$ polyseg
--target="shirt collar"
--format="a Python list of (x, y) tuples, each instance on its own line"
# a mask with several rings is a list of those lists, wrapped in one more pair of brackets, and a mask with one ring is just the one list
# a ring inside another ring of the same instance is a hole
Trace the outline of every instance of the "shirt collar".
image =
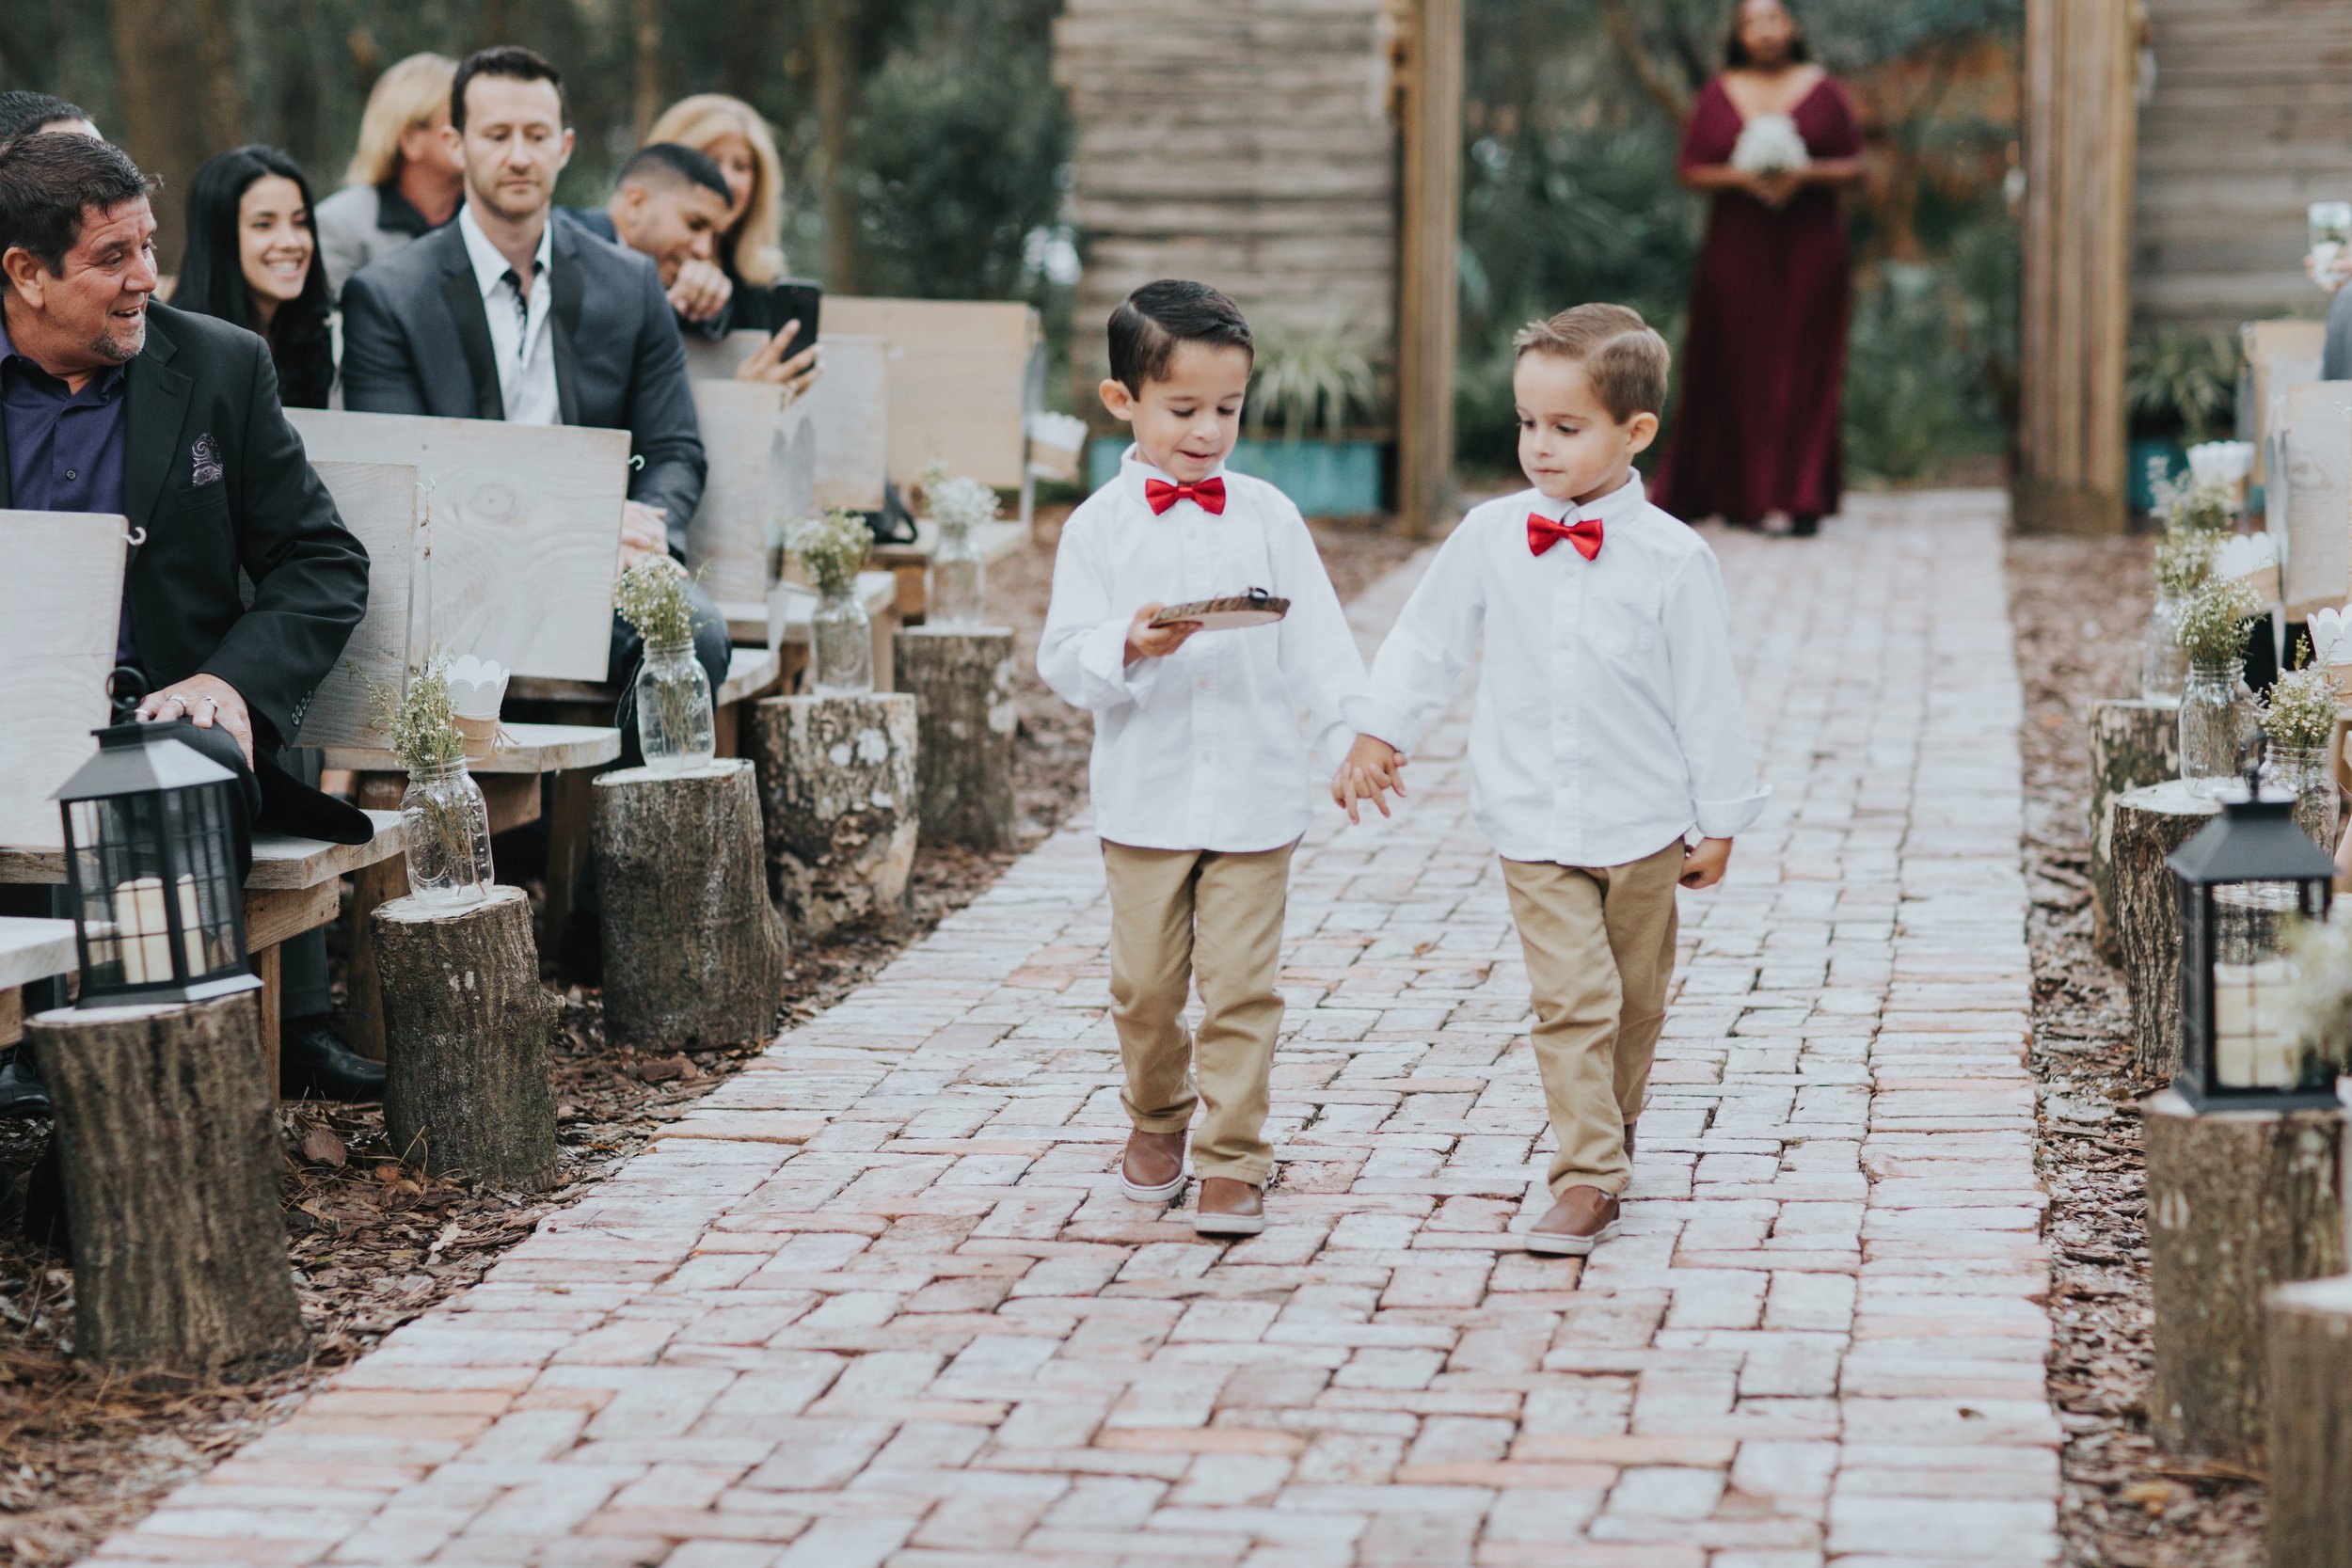
[(429, 232), (436, 227), (401, 193), (395, 180), (384, 182), (375, 187), (378, 198), (377, 228), (382, 230), (421, 236)]
[[(1131, 443), (1121, 458), (1121, 483), (1129, 486), (1139, 496), (1146, 481), (1154, 480), (1172, 484), (1184, 483), (1143, 457), (1138, 445)], [(1223, 479), (1227, 474), (1226, 463), (1222, 459), (1205, 479)]]
[[(486, 236), (468, 205), (462, 205), (455, 219), (483, 298), (486, 300), (510, 270), (510, 263)], [(551, 262), (551, 240), (556, 216), (549, 209), (534, 256), (535, 276), (548, 276)]]
[(1635, 469), (1622, 487), (1581, 506), (1571, 500), (1555, 500), (1537, 493), (1532, 511), (1555, 521), (1598, 519), (1605, 528), (1618, 524), (1646, 504), (1646, 492), (1643, 476)]
[[(0, 371), (12, 365), (22, 372), (40, 376), (43, 384), (56, 387), (60, 395), (69, 397), (78, 395), (67, 392), (65, 379), (54, 375), (30, 358), (16, 353), (6, 326), (4, 311), (0, 311)], [(103, 404), (111, 400), (126, 376), (126, 366), (113, 365), (103, 370), (82, 388), (83, 392), (94, 394), (96, 403)]]

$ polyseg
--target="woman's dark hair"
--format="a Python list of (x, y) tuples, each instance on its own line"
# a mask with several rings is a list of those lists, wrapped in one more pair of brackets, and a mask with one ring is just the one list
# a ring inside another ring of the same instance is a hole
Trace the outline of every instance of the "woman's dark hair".
[(175, 308), (215, 317), (252, 330), (255, 317), (242, 266), (239, 227), (241, 198), (255, 182), (271, 174), (292, 180), (301, 194), (304, 225), (311, 230), (315, 246), (300, 294), (276, 308), (266, 337), (280, 386), (280, 401), (286, 406), (325, 407), (335, 377), (324, 270), (318, 251), (310, 190), (301, 167), (287, 152), (264, 145), (247, 145), (215, 155), (198, 169), (189, 183), (187, 242), (171, 303)]
[[(1746, 69), (1755, 63), (1741, 38), (1743, 14), (1750, 0), (1735, 0), (1727, 31), (1724, 51), (1725, 69)], [(1812, 55), (1794, 0), (1779, 0), (1779, 4), (1797, 30), (1788, 52), (1788, 60), (1799, 63), (1810, 61)]]

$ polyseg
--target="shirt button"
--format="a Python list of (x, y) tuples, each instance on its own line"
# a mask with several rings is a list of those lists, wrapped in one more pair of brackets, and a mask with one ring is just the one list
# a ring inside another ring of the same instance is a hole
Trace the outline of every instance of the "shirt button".
[(64, 476), (69, 482), (76, 480), (78, 477), (76, 471), (69, 469)]

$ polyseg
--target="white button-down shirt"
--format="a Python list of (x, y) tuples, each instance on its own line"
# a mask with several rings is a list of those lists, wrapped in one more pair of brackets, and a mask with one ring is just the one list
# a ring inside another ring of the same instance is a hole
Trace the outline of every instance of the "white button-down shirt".
[[(1346, 708), (1355, 726), (1410, 753), (1485, 641), (1470, 740), (1473, 814), (1502, 857), (1596, 867), (1624, 864), (1657, 852), (1694, 827), (1705, 837), (1732, 837), (1756, 819), (1768, 793), (1758, 783), (1727, 641), (1727, 613), (1719, 567), (1709, 546), (1683, 523), (1647, 503), (1639, 474), (1613, 494), (1579, 509), (1530, 490), (1475, 507), (1444, 544), (1375, 660), (1369, 696)], [(1566, 539), (1535, 557), (1527, 535), (1531, 512), (1557, 520), (1599, 519), (1604, 545), (1589, 563)]]
[(551, 331), (548, 325), (551, 304), (551, 236), (556, 218), (550, 211), (533, 259), (534, 277), (526, 296), (510, 278), (511, 264), (484, 233), (469, 204), (460, 206), (457, 222), (482, 296), (498, 371), (506, 421), (518, 424), (555, 425), (561, 419)]
[[(1137, 847), (1251, 852), (1296, 841), (1310, 823), (1315, 777), (1298, 713), (1307, 708), (1318, 747), (1336, 767), (1351, 739), (1342, 705), (1363, 690), (1362, 661), (1311, 534), (1295, 504), (1264, 481), (1224, 471), (1228, 500), (1217, 516), (1187, 499), (1154, 515), (1144, 495), (1147, 479), (1173, 480), (1130, 448), (1117, 478), (1078, 507), (1065, 523), (1057, 556), (1051, 602), (1039, 650), (1039, 671), (1052, 690), (1095, 716), (1090, 782), (1096, 832), (1109, 841)], [(1198, 632), (1171, 657), (1122, 662), (1128, 626), (1141, 606), (1238, 595), (1254, 587), (1292, 601), (1284, 621), (1257, 628)]]

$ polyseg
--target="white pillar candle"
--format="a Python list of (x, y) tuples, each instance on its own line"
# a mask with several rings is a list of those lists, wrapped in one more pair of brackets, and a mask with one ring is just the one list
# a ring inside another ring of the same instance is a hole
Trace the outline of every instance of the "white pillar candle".
[(2284, 1014), (2295, 970), (2287, 959), (2273, 958), (2248, 964), (2214, 965), (2214, 1060), (2217, 1081), (2227, 1087), (2290, 1086), (2296, 1080), (2299, 1053)]
[(150, 877), (128, 879), (117, 885), (113, 896), (113, 911), (125, 983), (136, 986), (168, 979), (170, 973), (168, 928), (161, 878)]
[(191, 875), (183, 874), (178, 879), (177, 890), (186, 973), (191, 976), (203, 974), (209, 967), (203, 958), (203, 933), (199, 910), (196, 879)]

